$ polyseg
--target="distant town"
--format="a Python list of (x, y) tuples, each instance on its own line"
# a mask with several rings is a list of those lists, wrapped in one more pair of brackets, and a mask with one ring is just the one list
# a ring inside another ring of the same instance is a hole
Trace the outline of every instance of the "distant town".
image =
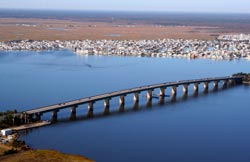
[(250, 61), (250, 34), (236, 34), (234, 35), (222, 35), (218, 36), (216, 40), (195, 40), (173, 39), (145, 40), (79, 40), (63, 41), (57, 40), (53, 41), (17, 40), (0, 42), (0, 50), (4, 51), (15, 50), (55, 50), (68, 49), (73, 51), (80, 55), (109, 55), (130, 56), (153, 57), (180, 57), (193, 59), (196, 58), (205, 58), (219, 60), (228, 59), (230, 60), (243, 58)]

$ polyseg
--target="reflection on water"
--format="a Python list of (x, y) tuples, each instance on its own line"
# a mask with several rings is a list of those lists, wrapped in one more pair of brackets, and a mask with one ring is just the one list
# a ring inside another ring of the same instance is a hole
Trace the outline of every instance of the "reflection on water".
[[(203, 85), (199, 85), (199, 93), (194, 92), (190, 86), (188, 95), (184, 95), (181, 87), (177, 88), (177, 96), (171, 96), (171, 88), (165, 89), (166, 97), (153, 98), (148, 103), (144, 93), (140, 94), (139, 101), (134, 103), (133, 95), (125, 96), (125, 104), (120, 103), (120, 98), (112, 98), (108, 109), (104, 109), (103, 102), (95, 102), (92, 112), (87, 105), (81, 105), (76, 109), (76, 113), (72, 113), (70, 109), (61, 110), (57, 113), (59, 122), (50, 126), (32, 130), (23, 134), (21, 138), (34, 148), (45, 149), (55, 149), (63, 152), (84, 155), (97, 161), (184, 161), (212, 161), (216, 162), (227, 161), (249, 161), (250, 139), (249, 119), (249, 102), (250, 90), (249, 86), (226, 87), (219, 83), (219, 88), (214, 88), (211, 82), (207, 91), (203, 92)], [(1, 110), (16, 109), (20, 111), (28, 109), (67, 101), (128, 88), (172, 81), (213, 77), (230, 75), (248, 69), (249, 63), (241, 60), (237, 61), (216, 61), (200, 59), (196, 60), (153, 58), (121, 57), (104, 57), (92, 56), (84, 57), (78, 56), (69, 51), (45, 51), (41, 52), (0, 52), (0, 90)], [(51, 119), (51, 113), (43, 115), (42, 119)], [(88, 118), (88, 113), (93, 113), (93, 118)], [(152, 92), (158, 94), (158, 90)]]

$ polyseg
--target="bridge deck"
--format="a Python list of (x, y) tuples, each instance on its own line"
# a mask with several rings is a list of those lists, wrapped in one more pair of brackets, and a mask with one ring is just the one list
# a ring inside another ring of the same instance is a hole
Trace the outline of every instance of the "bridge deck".
[(177, 86), (187, 84), (201, 83), (208, 82), (217, 81), (221, 81), (231, 79), (241, 79), (244, 77), (242, 76), (229, 76), (225, 77), (207, 78), (202, 79), (190, 80), (186, 80), (173, 82), (169, 82), (158, 84), (151, 85), (139, 87), (128, 89), (103, 94), (85, 98), (75, 100), (57, 104), (43, 107), (38, 108), (26, 111), (24, 112), (28, 114), (42, 113), (57, 110), (65, 108), (79, 105), (83, 104), (97, 101), (102, 100), (109, 98), (125, 95), (133, 93), (138, 92), (156, 89), (157, 88), (169, 87), (173, 86)]

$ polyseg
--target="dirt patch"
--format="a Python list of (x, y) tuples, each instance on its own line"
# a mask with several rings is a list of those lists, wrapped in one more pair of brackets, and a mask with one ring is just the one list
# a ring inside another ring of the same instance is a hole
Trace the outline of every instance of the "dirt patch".
[(3, 155), (4, 152), (11, 149), (11, 147), (3, 144), (0, 144), (0, 156)]

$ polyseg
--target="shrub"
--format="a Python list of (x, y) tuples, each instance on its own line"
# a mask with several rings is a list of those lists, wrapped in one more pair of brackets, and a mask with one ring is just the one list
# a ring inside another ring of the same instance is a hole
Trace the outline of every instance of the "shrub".
[(18, 152), (18, 150), (12, 148), (12, 149), (5, 151), (4, 151), (3, 155), (7, 155), (14, 154)]

